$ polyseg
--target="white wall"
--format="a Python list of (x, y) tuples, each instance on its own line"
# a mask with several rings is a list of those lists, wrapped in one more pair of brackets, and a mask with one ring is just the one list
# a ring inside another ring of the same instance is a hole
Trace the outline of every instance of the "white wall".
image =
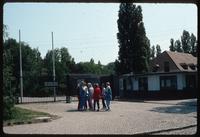
[(123, 78), (120, 78), (119, 81), (119, 96), (123, 96)]
[(148, 90), (151, 91), (156, 91), (160, 90), (160, 84), (159, 75), (149, 75), (148, 78)]
[(185, 75), (183, 74), (177, 74), (177, 89), (180, 90), (181, 90), (186, 87), (185, 79)]
[(123, 78), (120, 78), (119, 81), (119, 89), (122, 90), (123, 90)]
[(127, 90), (131, 90), (131, 86), (132, 82), (131, 83), (129, 78), (126, 78), (126, 88)]
[[(172, 74), (162, 74), (160, 75), (148, 75), (148, 90), (151, 91), (160, 91), (160, 76), (171, 76)], [(182, 90), (186, 87), (185, 74), (181, 74), (182, 73), (178, 74), (174, 74), (172, 75), (176, 75), (177, 77), (177, 90)], [(139, 89), (139, 84), (138, 77), (132, 77), (131, 79), (132, 83), (131, 83), (133, 86), (133, 91), (138, 91)], [(123, 79), (125, 78), (121, 78), (120, 80), (119, 78), (119, 86), (121, 94), (122, 96), (123, 92)]]

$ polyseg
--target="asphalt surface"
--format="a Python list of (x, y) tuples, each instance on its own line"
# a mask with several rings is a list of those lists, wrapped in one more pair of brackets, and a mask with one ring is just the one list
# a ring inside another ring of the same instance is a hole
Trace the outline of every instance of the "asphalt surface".
[(120, 135), (125, 134), (129, 135), (132, 134), (138, 134), (167, 135), (171, 134), (180, 135), (191, 135), (196, 134), (197, 128), (197, 99), (191, 99), (187, 100), (182, 100), (160, 101), (133, 101), (129, 102), (125, 101), (111, 101), (111, 111), (105, 111), (101, 110), (100, 112), (88, 111), (81, 112), (76, 110), (77, 108), (77, 101), (70, 103), (60, 102), (23, 104), (17, 105), (18, 107), (27, 108), (33, 110), (45, 112), (55, 115), (61, 117), (50, 122), (43, 123), (27, 124), (21, 125), (7, 126), (3, 127), (4, 134), (115, 134), (113, 135), (120, 134)]

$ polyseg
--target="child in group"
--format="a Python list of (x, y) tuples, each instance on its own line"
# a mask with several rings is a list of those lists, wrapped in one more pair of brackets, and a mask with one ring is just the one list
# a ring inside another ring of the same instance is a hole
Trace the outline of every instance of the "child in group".
[(112, 91), (110, 85), (110, 83), (108, 82), (106, 82), (106, 86), (105, 95), (106, 104), (107, 108), (106, 111), (110, 111), (110, 102), (112, 99)]

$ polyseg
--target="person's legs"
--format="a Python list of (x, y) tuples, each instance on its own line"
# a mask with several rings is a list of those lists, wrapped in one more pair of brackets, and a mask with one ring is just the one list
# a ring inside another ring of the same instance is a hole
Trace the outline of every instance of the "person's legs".
[(87, 100), (88, 99), (84, 98), (84, 110), (87, 110)]
[(80, 98), (80, 105), (79, 110), (83, 110), (84, 103), (83, 98)]
[(88, 107), (88, 101), (86, 97), (85, 99), (85, 107), (86, 111)]
[(103, 108), (106, 108), (106, 106), (104, 98), (102, 98), (102, 102)]
[(95, 112), (96, 100), (94, 100), (94, 105), (93, 103), (94, 107), (93, 106), (94, 110)]
[(92, 99), (91, 98), (87, 101), (89, 101), (89, 108), (92, 109)]
[(108, 100), (108, 108), (110, 111), (110, 100)]
[(80, 98), (78, 96), (78, 110), (80, 110)]
[(90, 108), (91, 110), (90, 98), (89, 97), (87, 101), (88, 101), (89, 110)]
[(110, 110), (110, 100), (106, 100), (107, 110)]
[(99, 100), (97, 100), (98, 111), (97, 109), (98, 112), (100, 108), (99, 104)]

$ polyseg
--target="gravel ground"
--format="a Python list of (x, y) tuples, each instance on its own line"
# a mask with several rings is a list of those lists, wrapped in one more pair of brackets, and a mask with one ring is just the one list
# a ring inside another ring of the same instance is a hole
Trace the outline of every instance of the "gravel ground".
[(47, 112), (51, 114), (60, 116), (61, 118), (45, 123), (28, 124), (3, 127), (4, 133), (13, 134), (143, 134), (143, 133), (156, 135), (161, 134), (172, 134), (191, 135), (196, 133), (197, 129), (197, 112), (196, 99), (192, 99), (188, 100), (154, 101), (138, 102), (114, 101), (111, 102), (111, 111), (107, 112), (103, 111), (97, 112), (91, 111), (87, 111), (81, 112), (76, 110), (77, 106), (77, 102), (67, 103), (64, 102), (48, 103), (22, 104), (16, 106), (26, 108), (33, 110)]

